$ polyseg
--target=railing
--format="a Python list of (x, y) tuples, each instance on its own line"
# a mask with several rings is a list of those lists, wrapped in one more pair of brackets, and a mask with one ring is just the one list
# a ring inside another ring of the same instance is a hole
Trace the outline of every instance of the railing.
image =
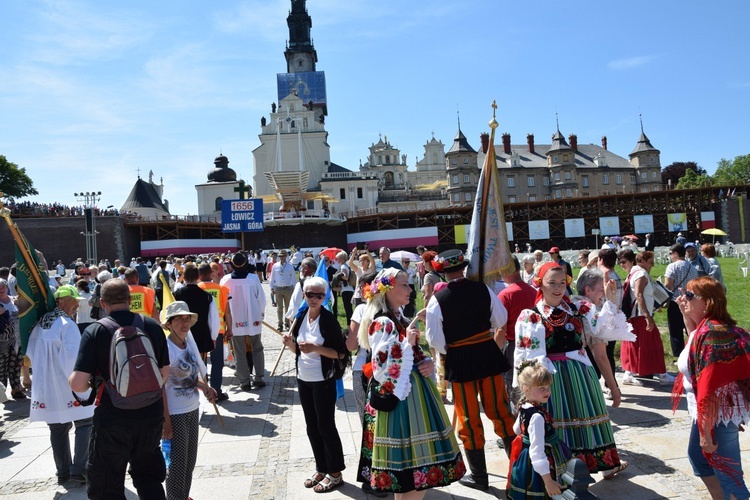
[(307, 211), (295, 212), (268, 212), (264, 213), (264, 222), (287, 220), (300, 220), (300, 221), (308, 219), (318, 220), (322, 219), (331, 220), (345, 220), (345, 218), (338, 214), (333, 214), (328, 211), (322, 210), (305, 210)]
[(322, 177), (324, 179), (367, 179), (376, 178), (376, 175), (373, 173), (351, 172), (325, 172)]

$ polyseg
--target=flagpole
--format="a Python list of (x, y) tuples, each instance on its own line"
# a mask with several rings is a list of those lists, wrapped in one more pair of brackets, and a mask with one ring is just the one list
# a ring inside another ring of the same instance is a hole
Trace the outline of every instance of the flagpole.
[(47, 295), (47, 289), (44, 285), (38, 269), (29, 253), (25, 239), (21, 234), (16, 224), (12, 222), (8, 210), (6, 209), (0, 203), (0, 214), (5, 220), (16, 243), (22, 254), (27, 266), (46, 302), (48, 298)]
[[(480, 252), (478, 263), (478, 280), (484, 283), (484, 257), (482, 254), (485, 248), (485, 230), (487, 213), (488, 213), (487, 207), (482, 206), (480, 211), (479, 238), (479, 248)], [(494, 167), (494, 162), (485, 160), (482, 175), (484, 178), (483, 188), (480, 199), (484, 202), (488, 199), (489, 191), (491, 186), (492, 174), (489, 169)], [(488, 149), (486, 155), (490, 155), (495, 156), (494, 143), (495, 130), (498, 125), (495, 115), (497, 107), (497, 103), (493, 100), (492, 104), (493, 112), (493, 117), (489, 124), (491, 132)]]

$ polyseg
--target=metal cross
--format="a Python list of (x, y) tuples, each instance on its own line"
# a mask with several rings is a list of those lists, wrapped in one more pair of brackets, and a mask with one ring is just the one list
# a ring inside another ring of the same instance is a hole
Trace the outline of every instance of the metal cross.
[(248, 199), (247, 195), (253, 190), (250, 186), (246, 186), (244, 181), (240, 179), (238, 187), (233, 188), (233, 191), (237, 192), (239, 195), (239, 199)]

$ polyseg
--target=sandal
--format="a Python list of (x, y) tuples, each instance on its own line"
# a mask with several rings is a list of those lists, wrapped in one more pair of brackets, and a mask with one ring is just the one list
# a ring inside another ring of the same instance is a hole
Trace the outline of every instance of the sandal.
[(305, 480), (304, 484), (305, 488), (312, 488), (320, 483), (326, 476), (325, 474), (316, 471), (311, 477)]
[(325, 478), (314, 487), (313, 491), (317, 493), (324, 493), (329, 492), (344, 484), (343, 475), (344, 474), (340, 474), (337, 478), (329, 474), (326, 474)]
[(611, 480), (615, 475), (615, 474), (619, 473), (623, 471), (627, 468), (629, 464), (625, 461), (621, 461), (621, 463), (619, 466), (612, 470), (608, 473), (603, 475), (603, 479), (606, 480)]

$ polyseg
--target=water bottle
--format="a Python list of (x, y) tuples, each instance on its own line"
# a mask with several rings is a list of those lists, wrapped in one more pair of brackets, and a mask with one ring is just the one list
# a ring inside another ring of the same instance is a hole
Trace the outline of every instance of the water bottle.
[(162, 439), (161, 444), (161, 448), (166, 467), (169, 470), (171, 459), (171, 439)]

